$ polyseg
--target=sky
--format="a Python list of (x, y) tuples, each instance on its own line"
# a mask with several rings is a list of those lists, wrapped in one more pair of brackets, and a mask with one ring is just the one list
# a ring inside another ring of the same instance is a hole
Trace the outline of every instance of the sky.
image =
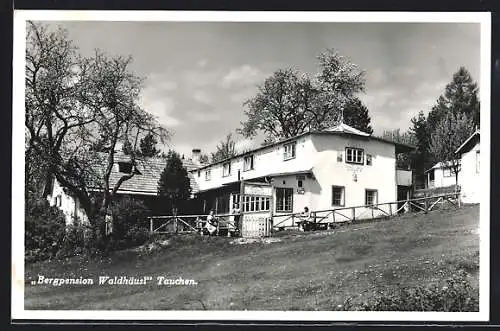
[[(140, 102), (144, 109), (152, 113), (173, 134), (165, 149), (171, 148), (189, 157), (193, 148), (200, 148), (203, 153), (214, 152), (218, 143), (229, 133), (233, 133), (245, 119), (243, 102), (257, 93), (257, 86), (276, 70), (291, 67), (303, 72), (317, 73), (317, 55), (329, 48), (333, 48), (366, 72), (366, 92), (358, 95), (369, 109), (374, 134), (379, 134), (386, 130), (398, 129), (407, 130), (411, 119), (421, 110), (428, 112), (460, 66), (466, 66), (475, 81), (480, 80), (480, 25), (476, 23), (363, 23), (297, 22), (293, 23), (201, 22), (103, 22), (67, 21), (54, 24), (64, 27), (83, 55), (90, 55), (96, 47), (112, 55), (131, 55), (134, 60), (130, 69), (146, 79)], [(260, 143), (258, 139), (238, 141), (238, 149), (256, 146)]]

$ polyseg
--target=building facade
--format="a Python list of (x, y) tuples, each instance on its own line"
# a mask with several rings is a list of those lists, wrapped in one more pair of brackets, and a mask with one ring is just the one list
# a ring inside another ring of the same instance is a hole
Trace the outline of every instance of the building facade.
[(480, 201), (480, 132), (476, 131), (457, 149), (456, 154), (461, 158), (461, 170), (459, 173), (459, 182), (461, 186), (461, 198), (464, 203), (479, 203)]
[[(355, 206), (361, 206), (400, 200), (401, 196), (408, 198), (412, 183), (411, 171), (396, 169), (396, 158), (398, 153), (409, 151), (412, 147), (377, 138), (348, 126), (342, 124), (332, 129), (319, 132), (310, 132), (250, 151), (232, 158), (208, 165), (192, 171), (198, 190), (194, 193), (204, 206), (204, 213), (212, 209), (219, 214), (230, 213), (235, 209), (246, 211), (264, 211), (276, 216), (302, 212), (305, 206), (314, 211)], [(240, 186), (242, 181), (267, 183), (272, 186), (272, 196), (246, 196), (241, 207), (239, 203)], [(372, 215), (374, 208), (369, 208), (364, 216)], [(383, 213), (379, 209), (374, 214)], [(363, 214), (356, 217), (362, 218)]]

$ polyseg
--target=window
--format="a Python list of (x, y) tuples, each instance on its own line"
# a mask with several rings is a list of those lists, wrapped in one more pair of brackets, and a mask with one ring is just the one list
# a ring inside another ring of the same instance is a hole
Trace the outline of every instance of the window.
[(447, 167), (443, 168), (443, 177), (452, 177), (452, 171), (451, 167)]
[(250, 211), (252, 212), (269, 211), (270, 205), (270, 197), (266, 196), (245, 196), (244, 199), (243, 207), (243, 211), (246, 212)]
[(476, 152), (476, 173), (479, 173), (480, 167), (480, 152), (478, 149)]
[(344, 187), (340, 186), (332, 186), (332, 206), (344, 206)]
[(366, 191), (365, 189), (365, 205), (374, 205), (378, 203), (378, 191), (376, 190), (367, 189)]
[(298, 187), (301, 188), (303, 187), (303, 180), (299, 179), (298, 182)]
[(346, 162), (349, 163), (363, 164), (364, 160), (364, 152), (362, 149), (346, 147)]
[(284, 147), (284, 160), (287, 160), (295, 158), (296, 154), (296, 145), (294, 141), (293, 143), (285, 144)]
[(59, 195), (56, 197), (56, 201), (55, 203), (57, 207), (61, 207), (62, 203), (62, 197), (63, 196)]
[(368, 154), (366, 156), (366, 165), (371, 166), (372, 164), (372, 155)]
[(434, 169), (433, 169), (429, 171), (429, 179), (430, 181), (434, 181)]
[(235, 209), (239, 209), (240, 207), (240, 195), (236, 193), (231, 194), (233, 195), (233, 203), (232, 208)]
[(230, 175), (231, 173), (231, 163), (229, 162), (223, 164), (223, 177), (226, 177)]
[(205, 173), (205, 180), (207, 181), (211, 179), (211, 170), (206, 170)]
[(201, 175), (201, 171), (198, 170), (197, 174), (199, 178)]
[(132, 171), (132, 163), (128, 162), (118, 162), (119, 170), (119, 172), (130, 174)]
[(276, 188), (276, 212), (292, 212), (293, 208), (293, 188)]
[(245, 156), (244, 159), (243, 171), (253, 170), (254, 168), (254, 155), (248, 155), (250, 156)]

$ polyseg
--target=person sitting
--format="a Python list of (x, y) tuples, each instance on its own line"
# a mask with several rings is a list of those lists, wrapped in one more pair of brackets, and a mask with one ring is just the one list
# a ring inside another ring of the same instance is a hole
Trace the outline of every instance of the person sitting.
[(307, 206), (303, 208), (305, 209), (304, 210), (300, 215), (301, 220), (299, 226), (299, 230), (302, 231), (308, 231), (310, 230), (310, 226), (311, 220), (310, 222), (311, 214)]
[(205, 227), (210, 235), (214, 235), (217, 229), (217, 220), (214, 214), (214, 210), (210, 210), (209, 214), (207, 217)]

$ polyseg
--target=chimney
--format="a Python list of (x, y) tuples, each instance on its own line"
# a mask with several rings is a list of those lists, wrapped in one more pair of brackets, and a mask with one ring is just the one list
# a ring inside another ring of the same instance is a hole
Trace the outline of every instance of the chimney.
[(192, 149), (192, 155), (191, 159), (194, 164), (199, 165), (201, 164), (200, 160), (201, 154), (201, 149), (195, 148), (197, 149)]

